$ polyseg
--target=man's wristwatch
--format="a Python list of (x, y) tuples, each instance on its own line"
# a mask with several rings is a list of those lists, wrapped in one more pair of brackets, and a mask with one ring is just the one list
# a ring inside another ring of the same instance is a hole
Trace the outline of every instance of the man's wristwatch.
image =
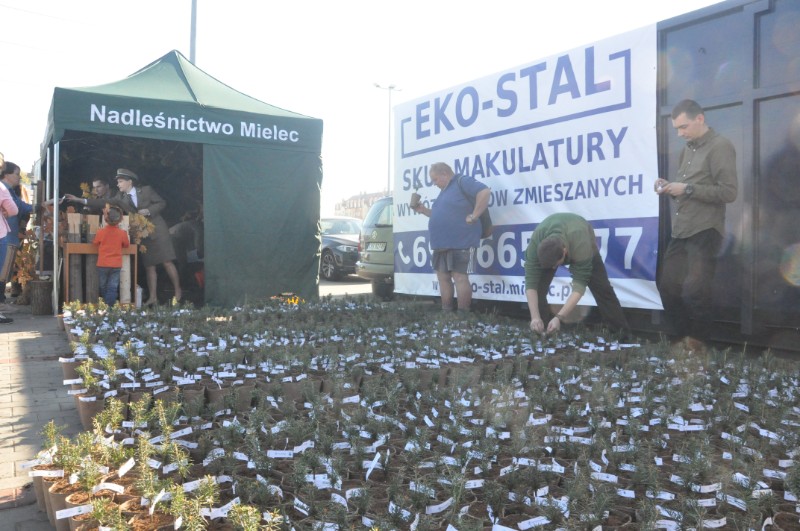
[(692, 195), (694, 191), (694, 188), (692, 184), (687, 184), (685, 188), (684, 193), (687, 197)]

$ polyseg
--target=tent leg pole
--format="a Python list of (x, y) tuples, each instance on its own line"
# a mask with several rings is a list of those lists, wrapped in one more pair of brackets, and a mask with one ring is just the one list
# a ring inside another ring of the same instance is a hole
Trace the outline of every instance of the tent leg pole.
[[(53, 153), (53, 179), (52, 183), (54, 207), (53, 216), (53, 284), (52, 299), (54, 316), (58, 316), (59, 312), (59, 270), (58, 266), (59, 262), (59, 195), (59, 184), (60, 170), (59, 166), (60, 154), (60, 141), (54, 144)], [(48, 177), (50, 170), (50, 161), (48, 160)], [(48, 147), (48, 159), (50, 156), (50, 151)]]

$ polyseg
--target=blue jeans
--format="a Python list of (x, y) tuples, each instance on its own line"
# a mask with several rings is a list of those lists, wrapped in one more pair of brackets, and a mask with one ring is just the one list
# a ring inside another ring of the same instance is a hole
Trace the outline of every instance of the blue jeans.
[[(0, 266), (4, 261), (7, 248), (8, 236), (4, 236), (3, 238), (0, 238)], [(6, 283), (0, 278), (0, 303), (5, 303), (6, 299), (5, 295), (5, 291)]]
[(110, 306), (115, 304), (118, 298), (119, 291), (120, 275), (121, 268), (102, 267), (98, 266), (99, 284), (100, 294), (104, 301)]

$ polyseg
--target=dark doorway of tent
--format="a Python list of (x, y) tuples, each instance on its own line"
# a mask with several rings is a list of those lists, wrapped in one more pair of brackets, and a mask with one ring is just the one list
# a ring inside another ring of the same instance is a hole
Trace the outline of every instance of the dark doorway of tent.
[[(142, 186), (150, 186), (167, 203), (161, 214), (168, 226), (175, 255), (174, 263), (178, 272), (183, 295), (181, 300), (199, 306), (204, 303), (204, 246), (203, 185), (203, 148), (202, 144), (82, 132), (67, 130), (61, 143), (61, 157), (59, 186), (61, 194), (70, 193), (80, 196), (82, 187), (91, 189), (93, 180), (104, 179), (108, 182), (112, 196), (119, 192), (115, 178), (117, 168), (127, 168), (136, 173)], [(163, 265), (157, 265), (157, 296), (160, 304), (167, 304), (174, 298), (174, 290)], [(147, 276), (140, 253), (138, 283), (142, 287), (143, 301), (148, 298)]]

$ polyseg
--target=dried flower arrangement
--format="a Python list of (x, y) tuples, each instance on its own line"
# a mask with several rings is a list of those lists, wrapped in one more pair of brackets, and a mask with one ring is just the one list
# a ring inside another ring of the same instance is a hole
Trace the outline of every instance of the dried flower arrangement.
[(17, 251), (15, 262), (15, 271), (12, 280), (19, 283), (24, 289), (28, 282), (39, 279), (36, 270), (36, 263), (38, 255), (39, 243), (36, 235), (33, 230), (28, 230), (25, 237)]
[(129, 216), (129, 230), (131, 238), (131, 241), (139, 246), (139, 251), (143, 253), (147, 253), (147, 248), (142, 242), (154, 232), (155, 226), (147, 217), (137, 213), (131, 213)]

